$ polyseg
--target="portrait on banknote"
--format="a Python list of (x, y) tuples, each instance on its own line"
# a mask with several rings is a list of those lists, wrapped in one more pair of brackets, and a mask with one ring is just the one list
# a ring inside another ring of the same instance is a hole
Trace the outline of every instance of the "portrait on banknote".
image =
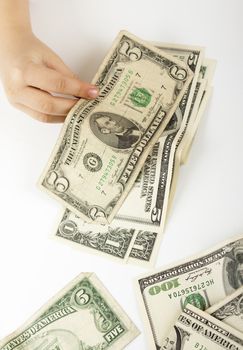
[(235, 246), (228, 255), (225, 262), (225, 268), (227, 276), (227, 282), (228, 282), (225, 287), (228, 291), (232, 293), (235, 289), (239, 288), (243, 283), (243, 250), (242, 246)]
[(141, 133), (139, 129), (133, 122), (122, 116), (113, 113), (105, 112), (97, 112), (92, 115), (90, 119), (90, 126), (92, 131), (98, 139), (107, 145), (113, 148), (120, 149), (127, 149), (133, 147), (139, 140), (141, 136)]

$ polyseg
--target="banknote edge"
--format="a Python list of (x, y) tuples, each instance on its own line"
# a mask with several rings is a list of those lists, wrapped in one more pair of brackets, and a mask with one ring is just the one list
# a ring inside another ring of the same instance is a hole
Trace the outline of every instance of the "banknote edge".
[(210, 314), (211, 314), (218, 310), (218, 309), (222, 307), (229, 302), (237, 297), (241, 294), (243, 294), (243, 286), (239, 288), (234, 292), (227, 296), (223, 299), (219, 301), (220, 302), (214, 304), (209, 308), (205, 311)]

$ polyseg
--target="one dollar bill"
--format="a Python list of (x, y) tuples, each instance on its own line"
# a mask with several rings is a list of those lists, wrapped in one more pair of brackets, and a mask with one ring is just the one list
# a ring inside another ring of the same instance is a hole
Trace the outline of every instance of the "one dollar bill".
[(109, 225), (98, 225), (86, 223), (68, 209), (66, 209), (56, 230), (54, 238), (61, 239), (68, 244), (72, 244), (76, 247), (95, 254), (104, 255), (107, 257), (116, 259), (118, 261), (127, 262), (130, 253), (138, 233), (141, 232), (132, 228), (127, 228), (113, 224)]
[(80, 217), (87, 222), (110, 223), (130, 190), (152, 147), (159, 138), (176, 109), (192, 78), (193, 74), (188, 66), (127, 32), (121, 32), (118, 36), (98, 71), (92, 82), (100, 87), (99, 97), (91, 101), (81, 99), (69, 112), (55, 148), (40, 181), (40, 186)]
[(136, 283), (140, 305), (146, 327), (148, 333), (149, 349), (161, 349), (161, 345), (180, 313), (188, 303), (192, 304), (204, 310), (223, 299), (237, 289), (243, 284), (242, 273), (243, 245), (243, 234), (224, 242), (210, 250), (163, 269), (157, 269), (139, 278)]
[(118, 350), (122, 349), (139, 334), (136, 327), (98, 279), (94, 273), (82, 273), (54, 297), (47, 304), (19, 329), (9, 336), (0, 342), (0, 350), (64, 350), (68, 349), (77, 350), (100, 350), (111, 349)]
[(162, 345), (162, 350), (228, 350), (243, 350), (243, 334), (233, 328), (202, 311), (189, 304), (179, 316), (175, 323), (174, 327)]

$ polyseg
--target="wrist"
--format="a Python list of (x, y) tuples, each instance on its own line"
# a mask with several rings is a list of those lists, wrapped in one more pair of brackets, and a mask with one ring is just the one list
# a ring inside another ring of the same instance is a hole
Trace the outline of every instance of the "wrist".
[(0, 57), (4, 56), (10, 52), (13, 52), (19, 49), (27, 44), (33, 36), (33, 33), (31, 27), (20, 26), (14, 25), (12, 26), (11, 25), (7, 26), (1, 27), (0, 42)]
[(1, 41), (6, 36), (11, 36), (17, 33), (28, 33), (32, 32), (30, 17), (28, 0), (0, 0), (0, 35)]

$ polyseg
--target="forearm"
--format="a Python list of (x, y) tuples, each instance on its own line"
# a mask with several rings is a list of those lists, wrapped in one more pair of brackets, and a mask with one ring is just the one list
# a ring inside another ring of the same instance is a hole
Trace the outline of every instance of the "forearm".
[(0, 0), (0, 40), (5, 42), (8, 37), (18, 33), (19, 32), (26, 32), (31, 31), (31, 24), (29, 10), (29, 0)]

